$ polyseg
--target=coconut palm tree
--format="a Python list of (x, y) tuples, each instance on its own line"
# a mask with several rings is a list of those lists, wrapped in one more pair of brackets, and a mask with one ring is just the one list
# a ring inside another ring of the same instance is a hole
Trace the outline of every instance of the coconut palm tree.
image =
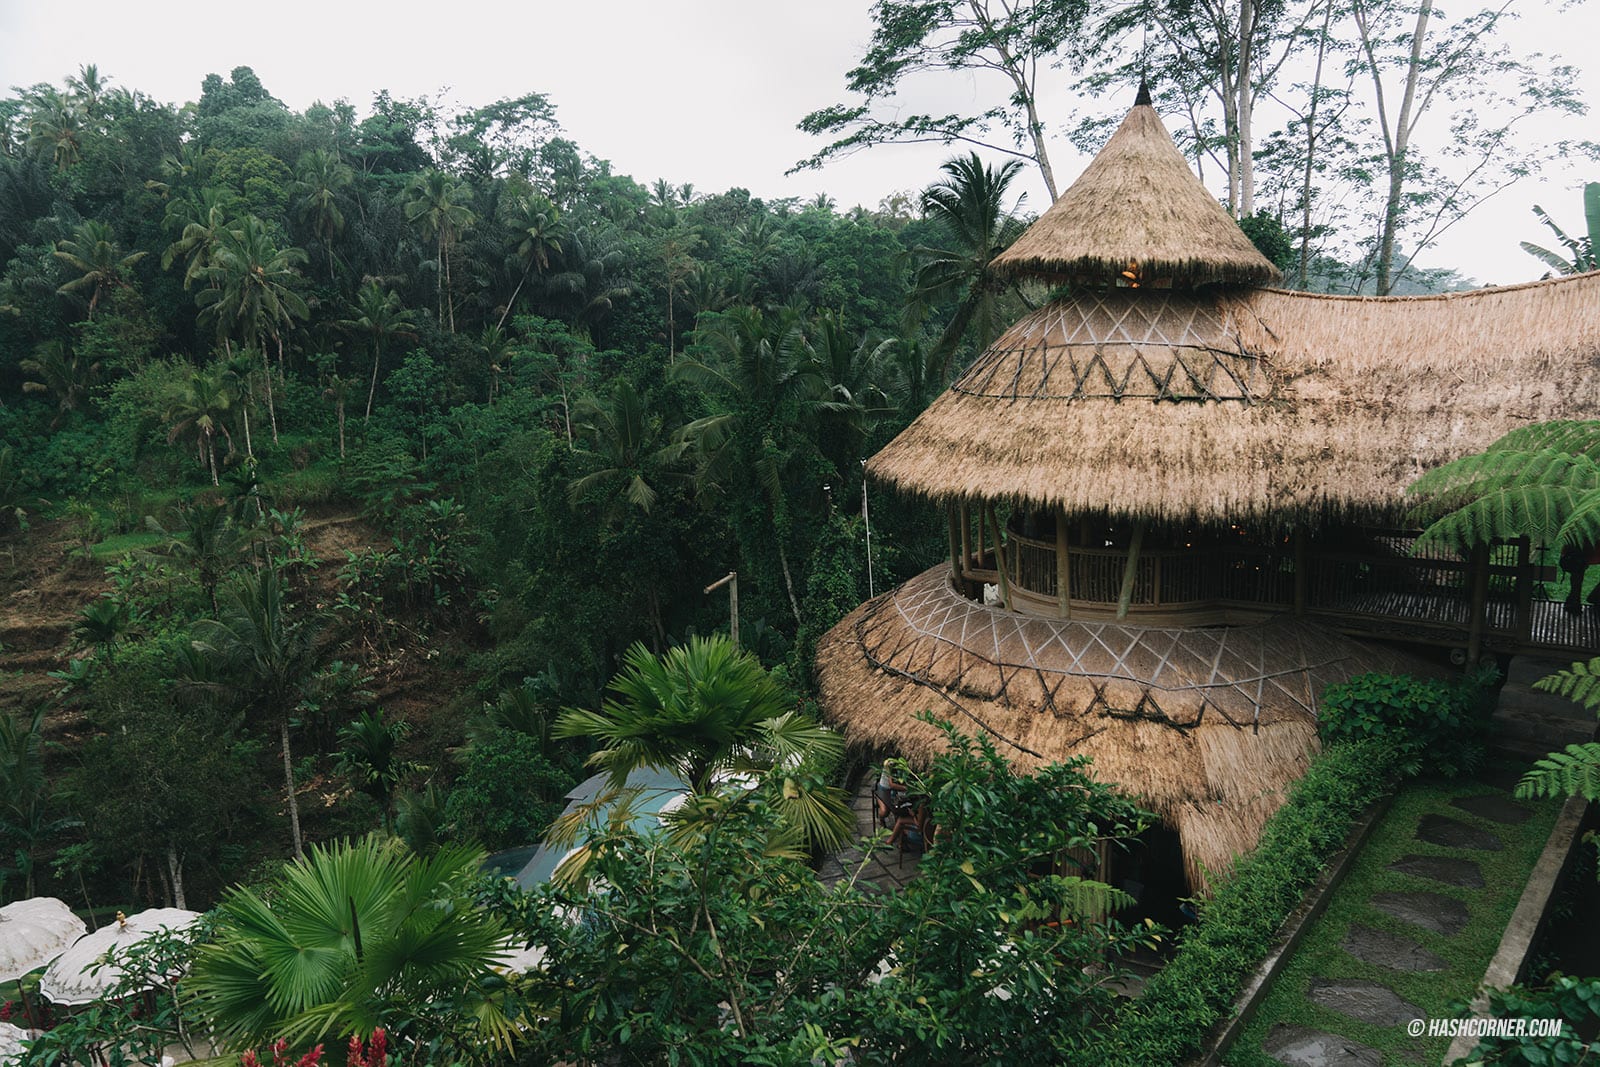
[(283, 364), (282, 333), (296, 319), (309, 318), (309, 308), (293, 287), (301, 279), (297, 268), (307, 260), (304, 251), (296, 247), (279, 248), (268, 226), (255, 216), (247, 216), (237, 227), (224, 229), (204, 274), (215, 285), (196, 294), (201, 316), (213, 322), (219, 339), (223, 340), (231, 357), (231, 341), (238, 338), (246, 348), (261, 350), (266, 394), (274, 444), (278, 439), (271, 371), (263, 341), (270, 336), (276, 343), (280, 372)]
[(477, 220), (471, 208), (472, 189), (445, 172), (429, 170), (418, 175), (407, 188), (403, 211), (407, 220), (418, 227), (425, 239), (432, 239), (436, 246), (436, 289), (439, 302), (437, 320), (441, 327), (447, 322), (451, 333), (455, 332), (449, 253), (464, 231)]
[(1000, 297), (1010, 287), (993, 278), (989, 263), (1020, 236), (1026, 225), (1004, 206), (1007, 189), (1023, 166), (1017, 160), (1006, 161), (998, 170), (987, 166), (976, 152), (944, 162), (945, 178), (926, 189), (921, 197), (924, 216), (942, 227), (948, 239), (941, 246), (923, 245), (912, 250), (918, 265), (911, 294), (912, 314), (919, 319), (935, 306), (954, 300), (955, 310), (936, 343), (933, 354), (944, 368), (944, 380), (948, 380), (951, 360), (964, 339), (971, 335), (978, 351), (988, 347), (1009, 320), (1000, 309)]
[(219, 434), (227, 440), (231, 453), (232, 439), (227, 425), (235, 397), (221, 373), (197, 370), (168, 396), (163, 417), (170, 427), (168, 440), (171, 444), (182, 438), (190, 438), (194, 440), (201, 463), (208, 468), (214, 486), (220, 485), (216, 445), (216, 439)]
[(18, 366), (25, 376), (22, 385), (23, 392), (46, 394), (55, 398), (57, 412), (51, 423), (52, 429), (59, 427), (71, 413), (85, 406), (99, 381), (103, 366), (99, 360), (80, 354), (68, 341), (55, 340), (42, 343), (35, 348), (33, 356), (19, 361)]
[(552, 256), (562, 253), (566, 229), (560, 211), (551, 201), (536, 192), (511, 200), (507, 218), (515, 243), (511, 254), (523, 267), (517, 286), (495, 326), (500, 328), (511, 314), (521, 290), (532, 271), (542, 275), (549, 269)]
[(414, 854), (400, 840), (375, 837), (314, 848), (281, 870), (262, 894), (242, 886), (229, 891), (218, 906), (215, 939), (201, 947), (187, 984), (220, 1035), (234, 1048), (248, 1048), (280, 1038), (306, 1045), (328, 1036), (365, 1035), (379, 1027), (405, 1034), (422, 1047), (434, 1034), (418, 1032), (422, 1005), (462, 1021), (473, 1036), (505, 1052), (513, 1035), (501, 996), (504, 984), (493, 968), (509, 934), (497, 916), (478, 905), (473, 892), (483, 854), (449, 844), (427, 857)]
[(124, 255), (110, 226), (96, 220), (88, 220), (76, 225), (72, 239), (57, 242), (53, 255), (77, 272), (79, 277), (62, 285), (57, 291), (63, 294), (79, 295), (88, 292), (88, 316), (91, 320), (101, 299), (113, 289), (127, 284), (126, 275), (147, 253), (141, 250)]
[(344, 230), (345, 220), (339, 205), (340, 196), (353, 182), (353, 170), (341, 161), (336, 151), (317, 149), (302, 155), (297, 163), (296, 179), (290, 188), (295, 213), (322, 244), (326, 255), (329, 281), (333, 280), (333, 240)]
[(357, 789), (367, 794), (379, 806), (384, 830), (389, 830), (393, 821), (395, 791), (405, 778), (425, 769), (419, 762), (402, 758), (397, 751), (400, 744), (409, 734), (410, 724), (405, 722), (386, 723), (381, 709), (365, 712), (354, 721), (341, 728), (338, 735), (342, 746), (338, 761), (339, 770), (348, 775)]
[(59, 171), (65, 171), (81, 160), (85, 117), (76, 101), (50, 87), (27, 96), (29, 114), (27, 150), (35, 158), (42, 161), (48, 158)]
[(215, 657), (221, 667), (217, 676), (258, 717), (278, 726), (294, 854), (299, 858), (303, 852), (289, 733), (290, 719), (320, 661), (312, 626), (294, 621), (276, 567), (262, 566), (259, 573), (243, 575), (221, 590), (218, 617), (196, 623), (196, 649)]
[(664, 480), (683, 477), (671, 470), (687, 449), (685, 442), (672, 440), (661, 415), (651, 409), (626, 378), (618, 378), (608, 396), (584, 395), (574, 407), (578, 438), (586, 446), (575, 451), (580, 463), (589, 468), (589, 472), (569, 483), (570, 502), (577, 504), (595, 490), (600, 490), (607, 522), (614, 522), (630, 506), (648, 514), (659, 496), (657, 486)]
[(207, 186), (197, 192), (169, 201), (162, 227), (178, 235), (162, 253), (162, 267), (169, 270), (180, 257), (185, 261), (184, 286), (187, 290), (197, 281), (206, 279), (212, 253), (226, 230), (239, 224), (232, 220), (238, 198), (227, 188)]
[(728, 775), (776, 772), (784, 778), (772, 799), (784, 819), (814, 844), (824, 848), (840, 846), (854, 830), (854, 816), (841, 791), (806, 776), (800, 768), (808, 761), (825, 765), (842, 754), (842, 740), (799, 711), (794, 697), (770, 677), (753, 654), (741, 650), (727, 638), (719, 635), (694, 639), (657, 657), (640, 643), (630, 647), (599, 711), (566, 708), (552, 730), (556, 738), (586, 738), (602, 746), (588, 761), (620, 787), (634, 769), (652, 768), (673, 773), (695, 794), (708, 797), (721, 791)]
[(370, 422), (383, 347), (386, 341), (397, 338), (415, 338), (414, 325), (409, 311), (404, 308), (398, 294), (384, 288), (376, 279), (369, 279), (358, 292), (353, 312), (358, 317), (339, 321), (338, 326), (349, 331), (365, 334), (372, 343), (373, 359), (371, 379), (363, 422)]

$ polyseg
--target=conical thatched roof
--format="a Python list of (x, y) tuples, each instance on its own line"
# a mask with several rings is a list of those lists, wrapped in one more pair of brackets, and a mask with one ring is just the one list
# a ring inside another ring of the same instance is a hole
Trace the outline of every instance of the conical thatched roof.
[(1403, 489), (1424, 470), (1482, 448), (1509, 430), (1536, 420), (1589, 417), (1600, 390), (1600, 272), (1516, 286), (1424, 297), (1382, 298), (1335, 297), (1270, 290), (1188, 292), (1145, 289), (1086, 292), (1048, 304), (1024, 318), (987, 350), (957, 382), (868, 463), (870, 475), (901, 489), (939, 500), (994, 499), (1175, 521), (1228, 521), (1301, 515), (1392, 517), (1401, 509)]
[(1084, 172), (1012, 246), (993, 261), (993, 269), (1001, 275), (1028, 276), (1108, 285), (1134, 264), (1143, 283), (1191, 287), (1214, 283), (1261, 285), (1275, 281), (1280, 275), (1200, 182), (1142, 93), (1140, 101)]
[(859, 607), (818, 642), (817, 677), (823, 707), (830, 718), (845, 725), (852, 742), (892, 748), (913, 759), (930, 758), (943, 737), (913, 716), (928, 708), (970, 733), (985, 733), (1020, 770), (1080, 755), (1093, 757), (1093, 774), (1127, 790), (1180, 834), (1191, 884), (1199, 888), (1254, 846), (1263, 824), (1303, 772), (1316, 746), (1316, 708), (1324, 686), (1370, 670), (1428, 675), (1433, 668), (1405, 654), (1364, 644), (1289, 616), (1238, 627), (1160, 628), (1024, 616), (976, 604), (955, 592), (942, 565)]

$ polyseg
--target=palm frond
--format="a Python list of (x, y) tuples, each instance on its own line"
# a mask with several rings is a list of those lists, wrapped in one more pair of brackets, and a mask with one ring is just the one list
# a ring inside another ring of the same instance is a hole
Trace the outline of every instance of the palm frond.
[(1511, 485), (1491, 492), (1442, 516), (1425, 529), (1415, 546), (1416, 551), (1446, 546), (1461, 551), (1496, 540), (1528, 536), (1536, 543), (1556, 544), (1566, 520), (1592, 491), (1581, 491), (1559, 486)]

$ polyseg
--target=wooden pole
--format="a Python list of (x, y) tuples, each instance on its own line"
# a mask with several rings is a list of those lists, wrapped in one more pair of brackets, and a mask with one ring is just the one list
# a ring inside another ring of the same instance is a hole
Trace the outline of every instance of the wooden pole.
[(1516, 612), (1515, 629), (1518, 642), (1523, 645), (1530, 645), (1532, 638), (1532, 606), (1534, 575), (1531, 556), (1531, 545), (1529, 537), (1521, 537), (1517, 542)]
[(962, 566), (958, 554), (960, 550), (960, 538), (958, 532), (958, 516), (956, 504), (947, 506), (948, 534), (949, 549), (952, 571), (952, 582), (958, 585), (961, 580)]
[(1487, 593), (1489, 550), (1488, 546), (1479, 544), (1473, 547), (1470, 559), (1472, 584), (1467, 655), (1467, 664), (1475, 664), (1481, 655)]
[(971, 560), (970, 528), (971, 522), (969, 503), (964, 498), (959, 506), (961, 553), (960, 573), (963, 578)]
[(1063, 509), (1056, 512), (1055, 530), (1058, 595), (1058, 615), (1063, 619), (1070, 619), (1070, 569), (1067, 524), (1067, 517)]
[(1118, 599), (1117, 618), (1121, 619), (1126, 617), (1130, 605), (1135, 583), (1138, 562), (1145, 530), (1145, 524), (1141, 522), (1135, 526), (1131, 536), (1127, 558)]
[(709, 594), (724, 585), (729, 586), (730, 637), (734, 646), (739, 648), (739, 615), (737, 571), (730, 571), (725, 577), (705, 587), (704, 593)]
[(986, 502), (983, 506), (983, 513), (987, 516), (990, 529), (994, 537), (994, 547), (1002, 607), (1006, 610), (1010, 610), (1011, 602), (1004, 547), (997, 518), (991, 504)]
[(1302, 524), (1296, 523), (1293, 530), (1293, 611), (1296, 616), (1302, 616), (1306, 614), (1308, 578), (1306, 571), (1306, 561), (1307, 557), (1305, 531)]

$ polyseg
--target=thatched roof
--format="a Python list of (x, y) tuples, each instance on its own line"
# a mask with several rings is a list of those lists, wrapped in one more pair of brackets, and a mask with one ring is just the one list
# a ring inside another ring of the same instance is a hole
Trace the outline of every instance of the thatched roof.
[(1189, 287), (1213, 283), (1260, 285), (1275, 281), (1280, 275), (1197, 178), (1143, 95), (1116, 132), (1082, 174), (1014, 244), (992, 262), (995, 273), (1106, 285), (1114, 283), (1133, 263), (1143, 283)]
[(1295, 515), (1393, 516), (1405, 487), (1423, 470), (1484, 447), (1510, 429), (1537, 420), (1590, 417), (1600, 386), (1600, 272), (1516, 286), (1424, 297), (1336, 297), (1271, 290), (1188, 292), (1145, 289), (1085, 292), (1048, 304), (1024, 318), (988, 349), (957, 382), (868, 463), (869, 474), (891, 485), (938, 500), (993, 499), (1159, 519), (1228, 521)]
[(1430, 667), (1400, 652), (1370, 646), (1289, 616), (1239, 627), (1157, 628), (1023, 616), (974, 603), (955, 592), (942, 565), (855, 609), (817, 645), (817, 675), (822, 704), (829, 717), (845, 725), (851, 741), (895, 749), (913, 760), (928, 759), (942, 742), (941, 734), (912, 716), (928, 708), (970, 733), (986, 733), (1019, 770), (1079, 755), (1092, 756), (1095, 776), (1121, 785), (1180, 834), (1191, 884), (1200, 887), (1254, 845), (1265, 818), (1275, 811), (1317, 747), (1315, 710), (1325, 685), (1368, 671), (1429, 673)]

